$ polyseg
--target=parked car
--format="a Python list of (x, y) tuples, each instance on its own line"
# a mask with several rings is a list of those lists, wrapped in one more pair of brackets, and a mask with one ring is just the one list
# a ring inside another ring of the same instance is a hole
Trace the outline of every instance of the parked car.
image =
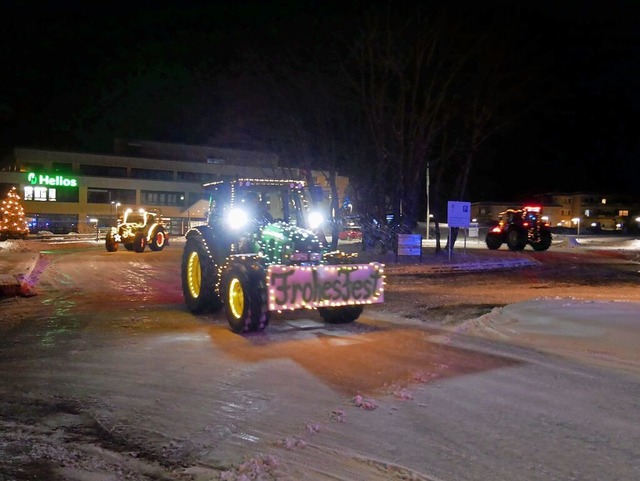
[(357, 226), (349, 226), (342, 230), (339, 234), (339, 240), (362, 240), (362, 231), (361, 227)]

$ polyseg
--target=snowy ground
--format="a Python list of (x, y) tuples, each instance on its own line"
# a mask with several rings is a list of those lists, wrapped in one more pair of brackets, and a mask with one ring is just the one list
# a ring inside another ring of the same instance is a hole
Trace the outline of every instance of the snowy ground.
[[(545, 480), (640, 479), (637, 446), (615, 446), (618, 439), (640, 438), (636, 423), (620, 424), (619, 419), (637, 417), (640, 329), (640, 240), (564, 239), (543, 255), (555, 260), (545, 269), (431, 277), (432, 267), (449, 261), (429, 257), (422, 266), (386, 258), (389, 287), (385, 305), (370, 310), (358, 324), (328, 328), (311, 316), (287, 315), (273, 320), (268, 332), (260, 336), (231, 335), (220, 315), (212, 320), (195, 317), (183, 309), (179, 281), (179, 239), (164, 253), (83, 252), (83, 247), (28, 241), (0, 243), (0, 268), (4, 253), (46, 251), (30, 279), (39, 295), (0, 300), (0, 481), (36, 479), (49, 481), (192, 480), (429, 480)], [(630, 375), (601, 384), (591, 372), (562, 365), (540, 381), (537, 350)], [(455, 347), (460, 335), (535, 349), (510, 358)], [(589, 265), (564, 261), (592, 249), (612, 253), (606, 260), (626, 266), (618, 278), (599, 268), (600, 257), (589, 258)], [(486, 261), (486, 247), (471, 241), (465, 254), (460, 246), (453, 257), (479, 269)], [(607, 409), (579, 403), (581, 398), (598, 397), (623, 385), (628, 397), (607, 403)], [(573, 427), (598, 423), (613, 427), (603, 435), (610, 443), (604, 461), (595, 447), (601, 426), (585, 433)], [(561, 415), (535, 400), (552, 398), (559, 391), (571, 399), (559, 401)], [(528, 258), (507, 251), (495, 253), (497, 259)], [(565, 371), (578, 374), (567, 384), (558, 383)], [(531, 425), (512, 425), (518, 417), (531, 419)], [(542, 444), (525, 444), (539, 432)], [(498, 463), (494, 457), (498, 447), (505, 453)], [(520, 403), (504, 402), (513, 393)], [(532, 357), (530, 365), (517, 359)]]

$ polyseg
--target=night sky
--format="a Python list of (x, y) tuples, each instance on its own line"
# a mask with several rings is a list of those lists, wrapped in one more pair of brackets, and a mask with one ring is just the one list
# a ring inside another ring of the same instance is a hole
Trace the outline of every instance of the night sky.
[[(219, 112), (227, 94), (220, 80), (252, 54), (276, 63), (281, 54), (301, 47), (334, 45), (336, 38), (347, 39), (357, 21), (365, 15), (372, 2), (306, 1), (262, 2), (100, 2), (100, 8), (68, 2), (3, 2), (0, 22), (2, 74), (0, 93), (0, 145), (3, 153), (15, 146), (99, 152), (110, 152), (114, 137), (201, 144), (250, 121), (250, 107), (234, 114), (244, 122), (228, 123), (235, 116)], [(488, 11), (501, 9), (526, 21), (533, 48), (523, 53), (522, 62), (531, 62), (532, 69), (544, 64), (545, 77), (531, 95), (530, 107), (509, 129), (495, 134), (484, 146), (472, 176), (472, 200), (495, 200), (518, 192), (577, 191), (638, 192), (640, 140), (637, 117), (640, 109), (640, 2), (619, 0), (604, 2), (540, 2), (518, 9), (508, 7), (516, 2), (484, 2), (471, 8), (465, 3), (445, 2), (459, 11), (476, 8), (479, 23)], [(417, 2), (396, 2), (410, 15)]]

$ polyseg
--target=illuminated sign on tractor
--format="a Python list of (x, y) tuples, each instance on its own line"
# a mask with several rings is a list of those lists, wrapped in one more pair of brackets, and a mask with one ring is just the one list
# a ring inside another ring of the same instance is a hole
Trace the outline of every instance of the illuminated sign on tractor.
[(269, 291), (269, 309), (274, 310), (344, 306), (380, 303), (384, 301), (383, 291), (384, 285), (383, 265), (378, 263), (357, 265), (338, 265), (298, 266), (297, 267), (278, 265), (268, 266), (267, 283)]

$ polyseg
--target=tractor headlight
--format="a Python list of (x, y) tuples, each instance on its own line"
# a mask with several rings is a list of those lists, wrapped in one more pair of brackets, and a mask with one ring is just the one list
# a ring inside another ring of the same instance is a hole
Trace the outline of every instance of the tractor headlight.
[(236, 230), (241, 228), (247, 225), (249, 221), (249, 217), (246, 211), (240, 208), (232, 208), (227, 212), (226, 217), (226, 224), (232, 229)]
[(324, 221), (324, 217), (322, 213), (315, 211), (311, 211), (308, 216), (309, 226), (311, 229), (315, 229), (319, 227)]

